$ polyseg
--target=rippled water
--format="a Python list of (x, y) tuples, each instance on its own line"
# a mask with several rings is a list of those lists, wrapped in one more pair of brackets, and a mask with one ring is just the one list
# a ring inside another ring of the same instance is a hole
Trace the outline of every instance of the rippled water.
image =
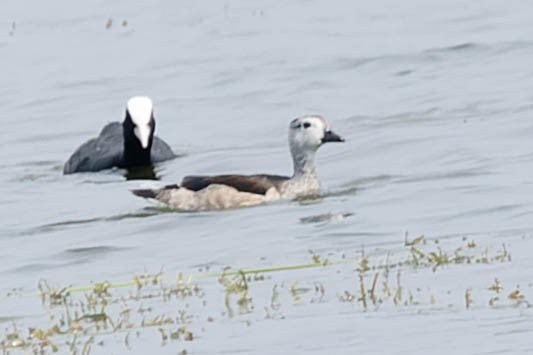
[[(403, 1), (351, 2), (295, 1), (291, 3), (234, 1), (133, 3), (129, 1), (94, 1), (81, 4), (62, 0), (32, 3), (4, 0), (0, 18), (0, 62), (4, 70), (0, 84), (1, 141), (1, 276), (3, 290), (19, 286), (31, 293), (40, 277), (68, 286), (103, 280), (122, 280), (144, 269), (192, 272), (205, 263), (218, 270), (227, 264), (235, 268), (290, 264), (309, 261), (308, 248), (323, 254), (357, 253), (362, 248), (379, 256), (402, 249), (404, 231), (458, 242), (465, 236), (490, 249), (507, 244), (514, 258), (508, 264), (452, 269), (440, 274), (407, 271), (415, 288), (431, 283), (444, 294), (455, 289), (462, 298), (465, 288), (484, 290), (496, 276), (505, 281), (507, 293), (518, 284), (526, 297), (533, 295), (531, 268), (533, 189), (533, 65), (533, 3), (526, 1)], [(362, 312), (338, 303), (334, 291), (328, 301), (313, 308), (289, 308), (281, 321), (258, 321), (246, 328), (238, 319), (214, 326), (189, 346), (192, 353), (417, 353), (514, 354), (531, 352), (532, 312), (527, 308), (490, 309), (486, 302), (467, 312), (460, 298), (448, 302), (452, 305), (425, 309), (392, 308), (376, 312)], [(292, 167), (286, 140), (289, 119), (305, 113), (322, 113), (346, 140), (344, 144), (326, 145), (318, 153), (318, 171), (328, 194), (314, 203), (284, 202), (242, 210), (196, 214), (170, 213), (130, 194), (130, 189), (178, 182), (184, 175), (232, 172), (289, 174)], [(161, 181), (125, 181), (122, 171), (62, 176), (62, 164), (80, 143), (97, 134), (106, 122), (121, 119), (128, 96), (144, 93), (154, 98), (158, 133), (183, 157), (156, 167)], [(0, 313), (7, 315), (5, 329), (14, 316), (21, 325), (43, 315), (37, 298), (23, 302), (24, 311), (14, 311), (5, 301)], [(275, 275), (276, 281), (289, 283), (296, 279), (316, 281), (322, 277), (318, 271), (308, 270)], [(100, 352), (123, 351), (122, 344), (110, 344)], [(176, 348), (162, 347), (155, 341), (156, 351), (174, 353)], [(153, 351), (148, 342), (141, 351)]]

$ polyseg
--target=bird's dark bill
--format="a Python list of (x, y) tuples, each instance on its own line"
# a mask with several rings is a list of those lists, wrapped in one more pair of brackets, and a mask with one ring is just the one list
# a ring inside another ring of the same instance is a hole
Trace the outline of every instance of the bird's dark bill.
[(344, 138), (343, 138), (337, 134), (330, 130), (331, 131), (326, 131), (324, 137), (323, 136), (322, 141), (323, 143), (330, 142), (344, 142)]

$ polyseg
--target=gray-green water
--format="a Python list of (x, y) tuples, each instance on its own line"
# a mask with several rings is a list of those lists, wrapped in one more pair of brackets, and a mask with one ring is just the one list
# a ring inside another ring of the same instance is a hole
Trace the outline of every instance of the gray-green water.
[[(325, 255), (354, 255), (364, 249), (379, 257), (402, 249), (404, 231), (460, 244), (463, 235), (492, 250), (506, 244), (513, 257), (510, 263), (448, 268), (436, 273), (408, 270), (403, 273), (413, 288), (431, 286), (437, 296), (453, 294), (443, 305), (423, 308), (388, 308), (368, 312), (338, 302), (336, 293), (351, 281), (332, 272), (343, 286), (326, 293), (327, 301), (314, 307), (288, 307), (284, 319), (264, 320), (260, 313), (249, 327), (237, 318), (206, 327), (202, 337), (180, 347), (192, 353), (364, 353), (512, 354), (531, 353), (532, 312), (526, 307), (491, 308), (484, 300), (465, 311), (464, 290), (482, 291), (498, 276), (505, 287), (503, 298), (518, 285), (527, 299), (532, 299), (533, 197), (533, 64), (533, 3), (526, 1), (398, 1), (354, 2), (296, 1), (288, 3), (261, 1), (140, 2), (124, 1), (97, 1), (81, 3), (60, 0), (27, 2), (4, 0), (0, 8), (0, 120), (1, 124), (0, 227), (0, 278), (3, 291), (16, 286), (33, 293), (40, 277), (62, 285), (124, 280), (143, 269), (192, 272), (205, 263), (218, 270), (227, 265), (237, 268), (309, 262), (308, 248)], [(153, 203), (132, 196), (129, 189), (178, 182), (184, 175), (232, 172), (289, 174), (291, 167), (286, 138), (289, 119), (305, 113), (322, 113), (347, 143), (320, 148), (317, 168), (329, 195), (316, 203), (283, 202), (244, 210), (195, 214), (166, 213), (153, 209)], [(140, 93), (154, 97), (157, 134), (186, 156), (156, 167), (162, 181), (125, 181), (120, 171), (62, 176), (62, 164), (79, 144), (97, 134), (106, 121), (121, 120), (127, 98)], [(37, 297), (0, 301), (0, 319), (16, 316), (21, 327), (45, 316)], [(309, 280), (310, 284), (332, 277), (312, 269), (273, 275), (275, 283)], [(155, 329), (152, 342), (137, 344), (131, 352), (177, 353), (177, 347), (160, 347)], [(95, 353), (124, 353), (122, 342), (110, 342), (104, 348), (92, 348)], [(223, 296), (211, 296), (210, 302), (223, 304)]]

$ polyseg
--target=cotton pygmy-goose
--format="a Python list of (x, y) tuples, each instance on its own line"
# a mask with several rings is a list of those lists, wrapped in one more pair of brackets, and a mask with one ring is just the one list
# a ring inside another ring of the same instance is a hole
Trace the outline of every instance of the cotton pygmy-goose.
[(294, 172), (292, 177), (262, 174), (254, 175), (187, 176), (182, 180), (181, 185), (173, 185), (158, 189), (141, 189), (131, 191), (138, 196), (156, 199), (175, 209), (185, 211), (201, 211), (218, 210), (250, 206), (282, 198), (294, 198), (318, 194), (320, 190), (320, 182), (315, 170), (315, 153), (322, 144), (329, 142), (344, 142), (343, 138), (331, 131), (328, 123), (323, 117), (314, 115), (297, 118), (291, 121), (289, 129), (289, 144), (294, 166)]
[(64, 175), (79, 172), (94, 172), (114, 167), (125, 168), (131, 168), (147, 166), (176, 157), (169, 146), (161, 139), (154, 136), (155, 126), (153, 111), (153, 104), (150, 98), (142, 96), (136, 96), (128, 100), (125, 118), (122, 123), (116, 122), (110, 123), (103, 128), (99, 136), (88, 141), (78, 148), (64, 165)]

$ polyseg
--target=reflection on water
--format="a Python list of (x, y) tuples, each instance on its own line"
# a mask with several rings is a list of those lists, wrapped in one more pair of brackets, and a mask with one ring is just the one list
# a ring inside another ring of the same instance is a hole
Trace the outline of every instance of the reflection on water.
[(150, 165), (151, 166), (135, 167), (126, 169), (126, 172), (124, 176), (125, 176), (127, 180), (157, 180), (160, 178), (156, 176), (154, 166)]
[(311, 216), (300, 218), (300, 222), (305, 224), (309, 223), (313, 224), (314, 223), (336, 223), (344, 221), (347, 218), (354, 215), (354, 213), (325, 213), (327, 214), (323, 214)]

